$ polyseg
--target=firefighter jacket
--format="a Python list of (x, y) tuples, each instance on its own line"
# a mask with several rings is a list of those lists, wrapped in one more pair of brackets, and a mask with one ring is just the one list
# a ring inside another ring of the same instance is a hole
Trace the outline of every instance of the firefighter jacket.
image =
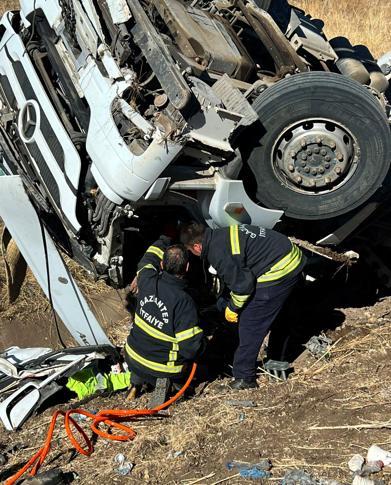
[(163, 257), (164, 251), (171, 241), (163, 235), (162, 237), (148, 248), (138, 267), (138, 297), (135, 317), (126, 346), (126, 350), (131, 366), (130, 370), (157, 377), (170, 377), (181, 374), (185, 363), (193, 361), (204, 348), (204, 339), (202, 330), (198, 325), (198, 315), (196, 306), (192, 298), (186, 291), (186, 281), (159, 269)]
[(251, 225), (236, 225), (214, 230), (207, 228), (204, 235), (202, 243), (203, 247), (201, 257), (207, 260), (215, 269), (220, 277), (231, 292), (228, 306), (232, 311), (237, 312), (245, 305), (257, 286), (271, 286), (279, 284), (282, 280), (294, 277), (303, 270), (305, 258), (300, 249), (285, 236), (275, 231)]

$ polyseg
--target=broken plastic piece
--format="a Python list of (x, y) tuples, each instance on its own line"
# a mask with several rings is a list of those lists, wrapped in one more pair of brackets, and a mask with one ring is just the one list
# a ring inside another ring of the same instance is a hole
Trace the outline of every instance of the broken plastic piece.
[(256, 480), (272, 477), (270, 471), (271, 466), (271, 462), (268, 460), (263, 460), (256, 464), (250, 464), (237, 461), (231, 461), (226, 464), (226, 468), (230, 471), (234, 469), (238, 470), (241, 477)]
[(114, 460), (119, 466), (116, 470), (116, 472), (120, 475), (124, 476), (129, 475), (133, 468), (134, 468), (134, 464), (126, 461), (126, 456), (121, 453), (115, 456)]
[(168, 453), (167, 457), (170, 458), (178, 458), (184, 455), (184, 452), (182, 451), (176, 451), (172, 450)]
[(313, 478), (310, 474), (303, 470), (291, 470), (286, 473), (282, 481), (281, 480), (281, 485), (318, 485), (319, 481)]
[(377, 473), (379, 473), (384, 467), (384, 466), (383, 462), (379, 460), (374, 462), (369, 462), (363, 466), (363, 467), (360, 474), (363, 478), (364, 477)]
[(391, 452), (389, 452), (383, 449), (376, 445), (372, 445), (368, 450), (367, 457), (367, 463), (379, 461), (383, 462), (384, 467), (385, 466), (391, 466)]
[(265, 370), (271, 374), (278, 379), (287, 380), (287, 371), (289, 370), (290, 366), (289, 362), (283, 361), (272, 360), (268, 360), (265, 364), (264, 366)]
[(348, 464), (350, 471), (352, 471), (354, 473), (360, 473), (362, 469), (365, 462), (364, 458), (361, 455), (357, 454), (356, 454), (349, 460)]
[(332, 340), (323, 334), (319, 336), (313, 336), (304, 346), (315, 358), (319, 358), (326, 354), (329, 348), (332, 343)]

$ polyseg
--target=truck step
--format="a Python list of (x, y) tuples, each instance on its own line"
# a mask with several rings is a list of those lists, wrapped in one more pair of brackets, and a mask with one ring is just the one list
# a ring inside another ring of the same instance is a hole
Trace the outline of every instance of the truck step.
[(245, 126), (249, 126), (258, 120), (258, 115), (238, 88), (233, 87), (228, 75), (224, 74), (213, 86), (213, 89), (225, 105), (226, 109), (242, 116), (241, 125)]

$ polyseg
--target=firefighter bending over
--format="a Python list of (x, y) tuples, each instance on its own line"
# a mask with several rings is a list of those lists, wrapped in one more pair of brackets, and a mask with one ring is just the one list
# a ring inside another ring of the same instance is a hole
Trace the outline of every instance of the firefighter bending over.
[(170, 378), (171, 382), (181, 382), (189, 366), (204, 349), (204, 338), (202, 329), (198, 325), (198, 314), (196, 306), (193, 300), (186, 290), (185, 276), (189, 267), (187, 250), (181, 245), (170, 245), (170, 239), (162, 235), (158, 240), (149, 247), (138, 265), (138, 275), (137, 280), (138, 290), (136, 311), (134, 320), (126, 346), (126, 360), (131, 372), (131, 381), (133, 388), (139, 388), (144, 384), (155, 385), (157, 378)]
[(211, 264), (230, 291), (230, 297), (225, 310), (225, 317), (228, 322), (239, 323), (239, 345), (234, 355), (233, 372), (234, 380), (228, 385), (233, 389), (244, 389), (256, 387), (257, 357), (263, 341), (293, 288), (297, 285), (306, 260), (300, 249), (285, 236), (275, 231), (251, 225), (234, 226), (213, 230), (197, 223), (193, 223), (182, 227), (181, 241), (192, 253), (206, 260)]

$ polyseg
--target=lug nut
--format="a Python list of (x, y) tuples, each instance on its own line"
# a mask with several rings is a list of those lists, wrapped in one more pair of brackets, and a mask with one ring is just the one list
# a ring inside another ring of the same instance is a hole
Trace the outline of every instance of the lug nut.
[(302, 181), (302, 176), (301, 178), (300, 176), (296, 178), (296, 182), (299, 184), (301, 184), (303, 180)]
[(293, 164), (289, 164), (288, 166), (288, 170), (291, 172), (294, 172), (295, 168)]
[(304, 172), (306, 173), (310, 173), (310, 167), (305, 167)]
[(300, 145), (301, 143), (301, 147), (305, 148), (307, 145), (307, 143), (305, 139), (302, 139)]
[(319, 146), (322, 142), (323, 141), (321, 137), (317, 137), (316, 140), (316, 142)]
[(336, 167), (335, 171), (339, 176), (342, 172), (342, 171), (341, 167)]
[(317, 173), (317, 169), (312, 169), (311, 171), (312, 175), (317, 175), (318, 171)]
[(296, 155), (296, 151), (292, 150), (290, 153), (290, 155), (293, 159)]
[(330, 184), (331, 182), (331, 178), (329, 177), (325, 177), (325, 182), (326, 184)]
[(320, 148), (319, 147), (315, 147), (314, 149), (314, 153), (317, 154), (321, 153), (320, 152)]
[(328, 154), (326, 157), (325, 155), (325, 160), (326, 162), (330, 162), (331, 160), (331, 158)]
[(302, 160), (307, 160), (308, 157), (307, 156), (304, 152), (301, 156)]
[(329, 163), (325, 163), (324, 167), (327, 169), (331, 168), (330, 167), (330, 164)]
[(306, 167), (307, 163), (304, 161), (302, 161), (301, 164), (302, 167)]
[(321, 152), (320, 152), (322, 156), (326, 156), (327, 154), (327, 150), (326, 149), (322, 149)]
[(309, 182), (309, 186), (312, 187), (312, 188), (316, 186), (316, 182), (314, 180), (310, 180)]
[(307, 155), (311, 156), (313, 152), (311, 151), (313, 150), (308, 149), (306, 153), (307, 153)]
[(326, 170), (322, 167), (321, 166), (318, 170), (320, 174), (323, 174), (325, 171)]
[(337, 160), (339, 161), (343, 161), (344, 157), (342, 153), (338, 152), (336, 155)]
[(333, 151), (336, 147), (336, 143), (335, 142), (331, 142), (330, 145), (331, 149), (333, 149)]

